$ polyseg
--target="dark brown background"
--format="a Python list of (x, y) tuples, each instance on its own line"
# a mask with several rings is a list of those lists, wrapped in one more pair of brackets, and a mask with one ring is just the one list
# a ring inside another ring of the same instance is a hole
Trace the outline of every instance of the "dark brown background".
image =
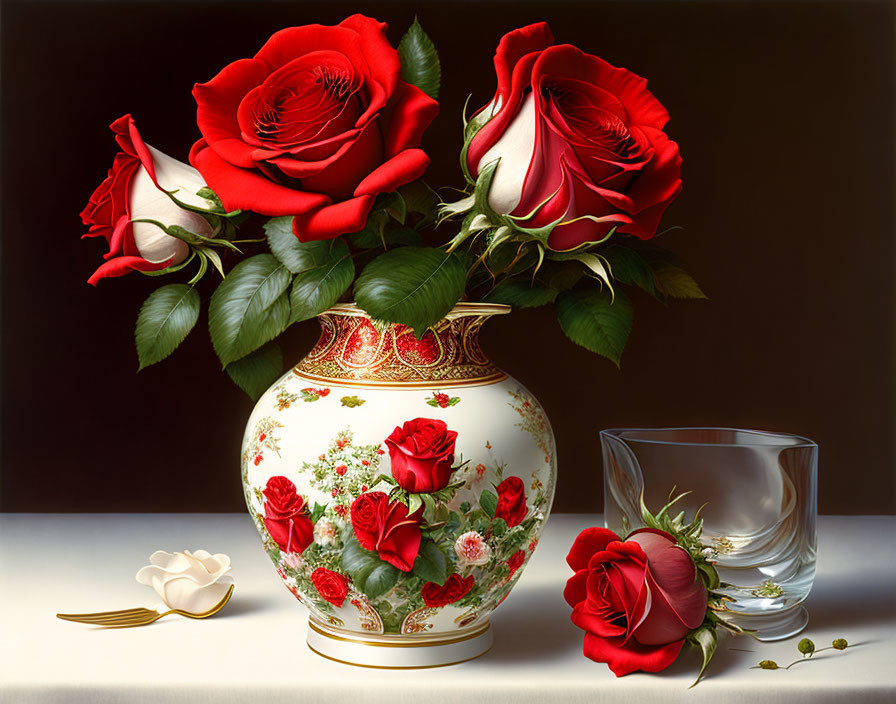
[[(425, 142), (433, 158), (430, 182), (457, 185), (461, 106), (468, 92), (482, 105), (495, 88), (490, 56), (504, 31), (531, 21), (549, 19), (556, 36), (645, 76), (673, 117), (668, 130), (683, 152), (685, 189), (664, 222), (685, 226), (664, 240), (686, 258), (711, 300), (662, 305), (636, 294), (636, 325), (620, 370), (567, 342), (547, 311), (526, 312), (492, 322), (483, 341), (497, 363), (531, 388), (552, 417), (559, 445), (560, 471), (556, 510), (599, 511), (602, 503), (597, 430), (607, 426), (720, 424), (789, 431), (810, 436), (821, 445), (820, 509), (828, 513), (877, 513), (894, 511), (894, 171), (894, 5), (881, 2), (646, 3), (165, 3), (57, 3), (4, 1), (2, 7), (2, 501), (3, 511), (242, 511), (237, 456), (250, 401), (218, 371), (203, 321), (173, 358), (137, 375), (131, 334), (139, 304), (158, 282), (136, 275), (104, 282), (95, 291), (84, 283), (103, 253), (100, 241), (82, 241), (78, 212), (109, 166), (115, 149), (106, 124), (131, 111), (147, 141), (182, 160), (197, 134), (190, 88), (235, 59), (252, 55), (273, 30), (292, 24), (337, 22), (358, 8), (389, 22), (396, 43), (416, 12), (440, 50), (444, 68), (442, 113)], [(287, 361), (298, 361), (317, 335), (310, 322), (288, 333)]]

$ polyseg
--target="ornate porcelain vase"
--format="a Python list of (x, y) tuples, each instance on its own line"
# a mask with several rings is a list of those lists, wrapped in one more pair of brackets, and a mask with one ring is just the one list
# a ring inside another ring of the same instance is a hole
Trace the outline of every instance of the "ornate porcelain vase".
[(488, 317), (510, 311), (506, 306), (462, 303), (419, 340), (405, 325), (377, 326), (355, 305), (337, 305), (320, 316), (321, 337), (310, 353), (262, 396), (250, 417), (243, 443), (241, 468), (246, 502), (267, 551), (285, 585), (309, 611), (308, 645), (321, 655), (353, 664), (386, 667), (439, 666), (478, 657), (491, 646), (490, 613), (506, 598), (535, 549), (553, 499), (556, 476), (555, 444), (550, 425), (540, 405), (521, 384), (497, 369), (481, 352), (477, 335)]

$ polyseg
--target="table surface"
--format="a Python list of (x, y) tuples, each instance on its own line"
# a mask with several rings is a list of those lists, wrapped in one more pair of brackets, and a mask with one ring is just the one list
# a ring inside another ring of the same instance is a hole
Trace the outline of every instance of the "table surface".
[[(767, 657), (783, 664), (796, 660), (796, 638), (770, 644), (723, 636), (706, 680), (688, 691), (699, 663), (697, 653), (688, 649), (664, 673), (615, 678), (605, 665), (589, 661), (581, 655), (582, 633), (571, 624), (561, 589), (570, 572), (563, 559), (576, 533), (587, 525), (600, 525), (599, 516), (553, 515), (538, 548), (513, 593), (492, 616), (496, 644), (490, 652), (477, 660), (449, 667), (400, 672), (358, 668), (325, 660), (310, 652), (305, 643), (306, 612), (281, 584), (247, 516), (230, 514), (42, 515), (0, 515), (0, 702), (241, 702), (427, 702), (567, 702), (787, 702), (896, 702), (896, 546), (896, 517), (822, 517), (819, 521), (819, 573), (807, 604), (812, 619), (805, 633), (819, 648), (840, 636), (857, 645), (845, 651), (828, 651), (785, 672), (749, 668)], [(135, 582), (134, 575), (156, 548), (175, 552), (196, 547), (231, 555), (236, 588), (232, 601), (217, 617), (199, 622), (171, 616), (143, 629), (103, 630), (55, 619), (54, 613), (102, 611), (157, 603), (153, 591)]]

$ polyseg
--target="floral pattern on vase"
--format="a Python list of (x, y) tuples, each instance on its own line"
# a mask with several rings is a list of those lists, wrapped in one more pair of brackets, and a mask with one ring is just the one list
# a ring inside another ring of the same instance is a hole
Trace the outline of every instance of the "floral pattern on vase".
[[(242, 474), (247, 504), (266, 549), (284, 583), (319, 622), (351, 632), (396, 635), (454, 633), (486, 624), (491, 611), (510, 593), (535, 547), (550, 509), (556, 476), (554, 441), (550, 426), (537, 401), (517, 382), (495, 369), (482, 355), (468, 331), (479, 328), (487, 315), (480, 304), (469, 318), (458, 314), (450, 325), (441, 325), (440, 350), (453, 350), (451, 360), (464, 362), (447, 375), (440, 367), (423, 368), (415, 356), (413, 385), (401, 380), (383, 385), (383, 368), (398, 376), (394, 362), (412, 358), (407, 348), (396, 356), (395, 325), (372, 336), (365, 325), (344, 323), (338, 312), (323, 317), (320, 348), (349, 350), (352, 360), (369, 359), (375, 367), (369, 387), (359, 390), (367, 373), (359, 366), (348, 377), (308, 378), (306, 362), (287, 373), (260, 399), (247, 427), (242, 454)], [(469, 356), (456, 354), (464, 347), (477, 350), (475, 369), (470, 371)], [(380, 361), (385, 337), (389, 337), (390, 363)], [(451, 396), (443, 391), (450, 379)]]

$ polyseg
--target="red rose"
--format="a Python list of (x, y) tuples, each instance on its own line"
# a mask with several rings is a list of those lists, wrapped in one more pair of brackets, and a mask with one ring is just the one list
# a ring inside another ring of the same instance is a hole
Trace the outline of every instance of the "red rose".
[(282, 476), (276, 476), (269, 479), (263, 492), (265, 499), (265, 514), (264, 523), (271, 537), (281, 550), (288, 552), (303, 552), (313, 540), (313, 523), (307, 515), (305, 499), (299, 495), (293, 482)]
[(513, 576), (517, 570), (521, 567), (525, 559), (525, 553), (523, 550), (519, 550), (510, 557), (507, 561), (507, 565), (510, 570), (510, 573), (508, 578)]
[(421, 595), (427, 607), (438, 608), (456, 602), (469, 593), (474, 585), (473, 575), (463, 578), (456, 573), (449, 576), (442, 586), (432, 582), (428, 582), (422, 587)]
[(447, 486), (451, 476), (457, 432), (448, 430), (446, 423), (440, 420), (417, 418), (397, 427), (385, 441), (390, 453), (392, 475), (401, 487), (411, 493), (432, 493)]
[(597, 527), (585, 529), (576, 539), (567, 557), (567, 562), (575, 572), (566, 585), (564, 597), (573, 608), (572, 622), (586, 631), (583, 654), (596, 661), (605, 662), (618, 677), (634, 671), (656, 672), (666, 668), (677, 656), (689, 631), (701, 625), (707, 609), (707, 592), (690, 556), (668, 533), (651, 529), (637, 530), (624, 542), (612, 531)]
[(386, 25), (362, 15), (354, 15), (336, 26), (309, 25), (285, 29), (274, 34), (253, 58), (234, 61), (207, 83), (195, 85), (193, 93), (198, 105), (197, 122), (203, 137), (192, 148), (190, 158), (229, 210), (242, 209), (273, 216), (294, 215), (294, 232), (302, 241), (327, 239), (363, 228), (375, 197), (421, 177), (430, 160), (418, 147), (423, 133), (438, 112), (438, 104), (419, 89), (401, 80), (400, 58), (385, 36)]
[(513, 527), (521, 523), (528, 511), (523, 482), (519, 477), (511, 476), (497, 485), (498, 500), (495, 518), (503, 518), (509, 527)]
[(312, 572), (311, 581), (322, 598), (334, 605), (338, 607), (342, 606), (348, 593), (348, 580), (341, 574), (325, 568), (319, 567)]
[(586, 242), (600, 241), (613, 228), (645, 240), (654, 236), (662, 213), (681, 190), (681, 160), (677, 143), (670, 141), (662, 130), (670, 115), (647, 89), (645, 79), (567, 44), (554, 47), (552, 34), (546, 23), (537, 23), (508, 33), (500, 42), (494, 60), (498, 83), (495, 98), (484, 109), (495, 114), (472, 140), (467, 153), (467, 165), (474, 177), (488, 163), (501, 159), (490, 188), (489, 203), (496, 212), (524, 217), (520, 224), (531, 229), (563, 220), (552, 232), (548, 242), (551, 248), (565, 251)]
[(390, 503), (385, 492), (368, 492), (359, 496), (351, 505), (351, 521), (355, 535), (362, 547), (368, 550), (377, 552), (380, 558), (404, 572), (410, 571), (419, 552), (422, 536), (418, 522), (422, 512), (422, 506), (412, 515), (408, 515), (407, 506), (398, 501)]
[(211, 236), (213, 229), (201, 215), (179, 208), (162, 189), (174, 192), (178, 200), (202, 208), (208, 208), (210, 204), (195, 194), (206, 185), (197, 171), (144, 143), (130, 115), (125, 115), (110, 125), (121, 151), (115, 157), (107, 177), (95, 191), (81, 214), (82, 222), (90, 228), (84, 237), (105, 237), (110, 249), (104, 256), (106, 260), (87, 281), (94, 286), (101, 278), (122, 276), (133, 270), (146, 271), (160, 270), (183, 261), (189, 254), (189, 246), (181, 240), (168, 235), (158, 226), (148, 223), (131, 223), (136, 219), (152, 219), (169, 226), (177, 225), (200, 235)]

